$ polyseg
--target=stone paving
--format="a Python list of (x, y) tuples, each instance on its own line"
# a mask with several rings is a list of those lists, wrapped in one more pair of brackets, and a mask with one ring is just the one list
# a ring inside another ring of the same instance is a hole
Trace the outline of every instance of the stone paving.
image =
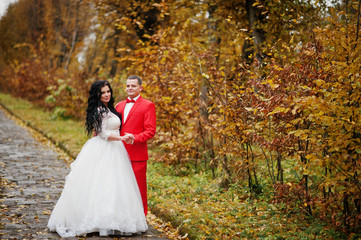
[[(61, 239), (56, 233), (49, 232), (46, 226), (51, 212), (55, 204), (61, 193), (65, 177), (69, 171), (68, 165), (60, 156), (56, 151), (45, 144), (39, 142), (24, 128), (18, 125), (12, 120), (7, 115), (1, 108), (0, 111), (0, 149), (1, 183), (0, 200), (1, 212), (0, 239)], [(163, 239), (155, 229), (151, 227), (145, 234), (128, 237), (116, 237), (120, 239)], [(97, 234), (93, 234), (86, 239), (112, 239), (115, 237), (101, 237)], [(70, 239), (78, 239), (76, 238), (67, 238)]]

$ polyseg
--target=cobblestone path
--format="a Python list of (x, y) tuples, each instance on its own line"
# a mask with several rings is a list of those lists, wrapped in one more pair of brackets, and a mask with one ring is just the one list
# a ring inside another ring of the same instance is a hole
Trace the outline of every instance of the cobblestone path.
[[(68, 166), (58, 153), (51, 148), (33, 138), (26, 129), (18, 125), (12, 120), (0, 108), (0, 144), (1, 188), (0, 197), (1, 212), (0, 239), (61, 239), (56, 233), (49, 232), (46, 226), (51, 212), (61, 192), (65, 177), (69, 171)], [(157, 231), (151, 227), (145, 234), (131, 237), (118, 237), (118, 239), (166, 239), (161, 237), (157, 236)], [(113, 239), (113, 237), (100, 237), (95, 233), (87, 239)], [(78, 239), (76, 238), (67, 238), (70, 239)]]

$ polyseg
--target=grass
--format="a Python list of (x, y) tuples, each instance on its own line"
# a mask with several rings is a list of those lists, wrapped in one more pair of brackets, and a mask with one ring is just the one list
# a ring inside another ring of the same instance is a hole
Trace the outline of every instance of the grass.
[(70, 119), (62, 118), (53, 112), (47, 111), (42, 108), (35, 106), (28, 101), (10, 96), (6, 94), (0, 93), (0, 104), (16, 116), (24, 121), (29, 126), (37, 130), (53, 141), (57, 145), (65, 150), (68, 154), (74, 158), (77, 155), (81, 148), (88, 138), (85, 133), (83, 125), (84, 123)]
[[(264, 193), (256, 197), (251, 196), (246, 186), (233, 184), (228, 190), (220, 188), (220, 179), (212, 178), (210, 171), (188, 168), (184, 170), (182, 176), (178, 175), (174, 167), (152, 161), (148, 163), (148, 193), (150, 210), (160, 217), (173, 223), (181, 233), (187, 234), (190, 239), (344, 239), (346, 236), (316, 219), (307, 218), (304, 214), (290, 213), (284, 213), (284, 205), (272, 203), (272, 189), (264, 189)], [(87, 139), (82, 122), (57, 117), (54, 113), (35, 106), (26, 101), (0, 93), (0, 104), (5, 107), (32, 127), (37, 129), (67, 150), (72, 156), (76, 156)], [(152, 154), (152, 159), (157, 159), (155, 150)]]
[(270, 191), (255, 197), (251, 197), (246, 186), (232, 185), (227, 191), (219, 187), (219, 179), (212, 179), (211, 174), (206, 172), (194, 173), (187, 176), (179, 177), (174, 175), (172, 167), (167, 167), (160, 163), (153, 163), (149, 171), (149, 194), (151, 209), (157, 214), (165, 217), (176, 224), (183, 231), (189, 233), (191, 238), (196, 239), (343, 239), (346, 237), (341, 233), (336, 232), (329, 226), (315, 219), (306, 218), (301, 214), (293, 213), (285, 214), (282, 210), (282, 204), (273, 204)]

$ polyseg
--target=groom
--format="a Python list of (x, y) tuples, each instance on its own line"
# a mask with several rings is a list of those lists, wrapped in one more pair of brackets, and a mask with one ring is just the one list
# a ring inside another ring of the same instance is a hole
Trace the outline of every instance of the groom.
[(127, 99), (118, 103), (114, 109), (122, 115), (122, 125), (120, 135), (128, 135), (129, 137), (125, 143), (125, 147), (129, 155), (133, 169), (140, 191), (143, 203), (144, 211), (145, 215), (147, 215), (148, 206), (147, 203), (147, 188), (146, 175), (148, 155), (147, 140), (151, 139), (156, 134), (156, 116), (154, 103), (145, 99), (140, 96), (140, 92), (143, 90), (142, 81), (140, 77), (132, 75), (133, 76), (128, 77), (126, 84), (126, 91), (128, 95)]

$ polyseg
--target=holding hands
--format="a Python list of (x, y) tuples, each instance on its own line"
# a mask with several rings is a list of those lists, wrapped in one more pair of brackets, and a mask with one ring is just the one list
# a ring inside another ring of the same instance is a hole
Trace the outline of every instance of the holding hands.
[(128, 144), (132, 144), (134, 141), (134, 135), (129, 133), (125, 133), (125, 135), (123, 137), (123, 141)]
[[(123, 141), (127, 144), (133, 144), (135, 138), (133, 134), (129, 133), (125, 133), (125, 135), (124, 136), (120, 136), (110, 135), (107, 140), (110, 141)], [(93, 137), (96, 137), (98, 135), (96, 131), (93, 131)]]

